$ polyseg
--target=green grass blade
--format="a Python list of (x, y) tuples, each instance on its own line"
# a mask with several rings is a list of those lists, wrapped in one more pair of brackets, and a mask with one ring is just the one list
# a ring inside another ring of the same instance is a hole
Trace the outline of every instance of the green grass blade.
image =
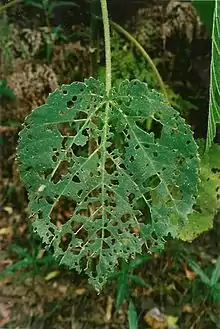
[(134, 269), (140, 266), (141, 265), (145, 262), (146, 262), (151, 259), (151, 256), (149, 255), (144, 255), (146, 256), (141, 255), (141, 256), (138, 255), (135, 259), (131, 260), (129, 264), (129, 269)]
[(217, 260), (215, 268), (212, 274), (211, 280), (211, 284), (212, 286), (216, 284), (217, 284), (218, 281), (220, 277), (220, 255)]
[(209, 278), (204, 272), (199, 265), (192, 261), (189, 264), (190, 266), (193, 270), (200, 278), (203, 283), (209, 286), (211, 285), (211, 282)]
[(206, 152), (210, 147), (216, 134), (216, 128), (220, 121), (220, 63), (220, 1), (216, 0), (215, 5), (213, 22), (212, 41), (212, 54), (211, 63), (210, 86), (209, 107), (208, 126), (206, 146)]
[(31, 263), (27, 260), (21, 260), (13, 264), (7, 268), (0, 274), (0, 278), (3, 278), (4, 276), (11, 275), (16, 271), (29, 266)]
[(149, 287), (149, 284), (147, 283), (146, 282), (143, 278), (139, 277), (138, 276), (129, 274), (128, 277), (128, 279), (132, 280), (133, 282), (140, 285), (145, 287)]
[(116, 310), (118, 311), (125, 298), (127, 297), (128, 293), (128, 264), (125, 262), (124, 262), (122, 270), (118, 280), (118, 287), (116, 299)]
[(16, 244), (12, 244), (10, 247), (11, 251), (17, 253), (20, 258), (27, 259), (30, 263), (34, 261), (34, 259), (28, 251), (22, 247)]
[(128, 314), (128, 319), (129, 329), (138, 329), (138, 319), (136, 310), (134, 305), (131, 299), (129, 303)]

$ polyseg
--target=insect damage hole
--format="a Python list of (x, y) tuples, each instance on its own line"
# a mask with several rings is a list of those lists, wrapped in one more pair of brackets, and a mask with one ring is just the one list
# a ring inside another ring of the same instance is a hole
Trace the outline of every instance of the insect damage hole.
[(67, 250), (72, 239), (72, 234), (68, 233), (65, 234), (61, 236), (63, 237), (61, 237), (59, 247), (64, 251), (66, 251)]
[(61, 161), (55, 173), (51, 179), (51, 181), (55, 184), (59, 182), (61, 180), (62, 176), (64, 176), (68, 174), (68, 170), (70, 165), (68, 161), (64, 160), (62, 161)]
[(59, 228), (68, 221), (70, 220), (76, 208), (76, 203), (74, 200), (70, 200), (70, 199), (64, 196), (61, 196), (57, 201), (55, 205), (52, 210), (50, 217), (50, 221), (58, 227), (56, 228)]

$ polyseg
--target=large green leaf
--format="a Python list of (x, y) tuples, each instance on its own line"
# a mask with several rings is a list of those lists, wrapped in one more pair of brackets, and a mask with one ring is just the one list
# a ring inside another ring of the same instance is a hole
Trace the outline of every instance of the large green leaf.
[[(187, 216), (192, 210), (198, 175), (197, 171), (198, 161), (197, 147), (190, 128), (173, 108), (164, 103), (162, 95), (148, 89), (147, 85), (136, 80), (123, 82), (117, 90), (112, 89), (110, 96), (106, 96), (104, 85), (91, 77), (83, 83), (75, 82), (70, 85), (64, 85), (49, 96), (46, 104), (34, 110), (27, 118), (23, 129), (20, 134), (18, 149), (18, 158), (21, 176), (28, 191), (30, 218), (33, 222), (34, 229), (48, 246), (53, 246), (55, 256), (60, 262), (80, 272), (83, 268), (88, 275), (90, 283), (99, 290), (106, 281), (109, 274), (113, 272), (120, 259), (126, 260), (142, 252), (144, 246), (152, 251), (163, 248), (165, 237), (169, 234), (175, 237), (179, 229), (187, 220)], [(68, 215), (57, 225), (56, 212), (64, 202), (69, 205)], [(146, 121), (152, 118), (156, 134), (145, 131)]]
[(211, 66), (210, 85), (209, 108), (208, 125), (207, 138), (206, 149), (207, 151), (210, 147), (216, 134), (216, 128), (220, 121), (220, 0), (215, 0), (215, 5), (213, 21), (212, 40), (212, 51)]
[[(179, 234), (179, 238), (185, 241), (192, 241), (202, 233), (212, 228), (215, 215), (220, 209), (220, 145), (214, 143), (207, 153), (202, 155), (201, 155), (200, 172), (200, 181), (198, 189), (198, 196), (196, 202), (196, 206), (194, 212), (188, 216), (188, 220), (186, 224), (181, 228)], [(199, 143), (200, 147), (201, 154), (202, 154), (204, 149), (204, 144), (201, 140)]]

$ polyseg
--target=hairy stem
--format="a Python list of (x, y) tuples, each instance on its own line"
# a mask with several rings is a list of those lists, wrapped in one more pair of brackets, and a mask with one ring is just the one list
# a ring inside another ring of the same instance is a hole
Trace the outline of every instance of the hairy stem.
[(107, 4), (107, 0), (100, 0), (101, 2), (102, 16), (104, 32), (105, 47), (105, 51), (106, 71), (106, 91), (107, 95), (108, 95), (111, 89), (111, 53), (110, 34), (109, 20), (108, 13)]

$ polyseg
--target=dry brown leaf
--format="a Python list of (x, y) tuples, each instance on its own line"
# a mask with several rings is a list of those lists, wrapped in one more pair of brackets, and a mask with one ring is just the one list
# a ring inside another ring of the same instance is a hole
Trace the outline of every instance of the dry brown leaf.
[(11, 306), (6, 304), (7, 303), (0, 303), (0, 317), (1, 315), (0, 323), (0, 327), (2, 327), (10, 321), (11, 311)]
[(75, 290), (75, 294), (78, 296), (79, 296), (83, 295), (86, 291), (86, 288), (79, 288)]
[(162, 314), (158, 308), (153, 308), (149, 312), (148, 311), (144, 317), (145, 322), (154, 329), (165, 329), (167, 324), (166, 317), (163, 313)]
[(111, 320), (112, 316), (113, 304), (113, 300), (111, 296), (108, 296), (107, 299), (106, 311), (105, 316), (105, 321), (108, 322)]
[(187, 304), (185, 305), (183, 305), (182, 310), (182, 312), (187, 313), (193, 313), (193, 309), (191, 305)]
[(188, 265), (184, 264), (184, 268), (185, 274), (188, 279), (188, 280), (193, 281), (195, 279), (196, 275), (196, 273), (192, 271), (188, 270), (187, 266)]
[(4, 228), (0, 228), (0, 235), (11, 235), (12, 233), (12, 228), (10, 227), (2, 227)]

